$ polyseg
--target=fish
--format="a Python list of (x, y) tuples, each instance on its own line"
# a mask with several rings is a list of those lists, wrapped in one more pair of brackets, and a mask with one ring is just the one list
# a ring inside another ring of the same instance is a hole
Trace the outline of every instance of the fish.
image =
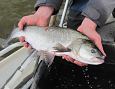
[(33, 26), (26, 26), (23, 31), (22, 29), (21, 32), (17, 26), (11, 33), (9, 38), (8, 39), (7, 43), (11, 41), (12, 39), (17, 38), (21, 36), (23, 36), (25, 37), (25, 41), (29, 43), (32, 47), (33, 48), (39, 51), (40, 50), (46, 51), (51, 53), (56, 56), (60, 56), (67, 55), (74, 59), (78, 61), (86, 64), (97, 65), (104, 63), (105, 56), (104, 56), (92, 41), (87, 38), (89, 37), (87, 37), (81, 33), (77, 31), (68, 28), (54, 27), (48, 27), (47, 29), (43, 27)]

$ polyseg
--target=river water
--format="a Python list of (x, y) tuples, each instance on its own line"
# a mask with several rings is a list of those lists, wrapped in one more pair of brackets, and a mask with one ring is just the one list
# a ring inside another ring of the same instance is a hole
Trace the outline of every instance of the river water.
[(16, 26), (19, 20), (20, 20), (22, 16), (26, 15), (31, 14), (34, 9), (33, 7), (34, 7), (35, 0), (9, 0), (11, 1), (7, 0), (0, 0), (0, 37), (2, 38), (6, 38), (13, 28), (15, 24)]
[[(41, 89), (115, 89), (115, 65), (104, 64), (96, 66), (92, 66), (90, 65), (86, 67), (78, 67), (78, 66), (66, 61), (61, 59), (62, 58), (56, 58), (53, 64), (52, 64), (50, 72), (48, 72), (47, 77), (46, 77), (41, 81), (40, 85)], [(29, 0), (0, 0), (0, 38), (7, 38), (14, 26), (14, 23), (16, 26), (19, 20), (20, 20), (22, 16), (30, 14), (34, 11), (34, 5), (35, 1)]]

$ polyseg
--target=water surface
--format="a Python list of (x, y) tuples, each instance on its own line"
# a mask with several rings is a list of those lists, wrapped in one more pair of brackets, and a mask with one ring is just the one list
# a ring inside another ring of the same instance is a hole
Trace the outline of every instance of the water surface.
[(2, 38), (6, 38), (13, 28), (15, 23), (15, 25), (17, 25), (18, 21), (22, 18), (22, 16), (27, 15), (32, 13), (33, 10), (34, 12), (34, 7), (33, 9), (35, 1), (35, 0), (0, 0), (0, 37)]

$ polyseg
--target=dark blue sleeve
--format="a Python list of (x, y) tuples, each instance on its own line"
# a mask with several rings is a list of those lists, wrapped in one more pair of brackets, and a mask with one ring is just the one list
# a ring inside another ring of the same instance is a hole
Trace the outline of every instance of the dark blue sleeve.
[(84, 9), (82, 14), (91, 19), (100, 26), (104, 24), (105, 24), (106, 21), (109, 16), (112, 12), (115, 7), (115, 0), (89, 0), (89, 2), (87, 4), (86, 8)]
[(57, 14), (57, 13), (59, 10), (63, 0), (37, 0), (35, 6), (36, 11), (39, 7), (40, 6), (44, 6), (42, 5), (49, 6), (50, 6), (54, 8), (54, 13), (52, 14)]

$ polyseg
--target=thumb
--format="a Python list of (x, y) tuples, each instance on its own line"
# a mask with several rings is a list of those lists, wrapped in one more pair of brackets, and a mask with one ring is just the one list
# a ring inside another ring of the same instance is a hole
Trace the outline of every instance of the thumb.
[(102, 53), (105, 57), (106, 56), (106, 52), (105, 54), (101, 41), (102, 40), (95, 40), (94, 42), (95, 44)]
[(19, 21), (18, 26), (20, 30), (23, 30), (23, 28), (26, 23), (26, 16), (25, 16)]

